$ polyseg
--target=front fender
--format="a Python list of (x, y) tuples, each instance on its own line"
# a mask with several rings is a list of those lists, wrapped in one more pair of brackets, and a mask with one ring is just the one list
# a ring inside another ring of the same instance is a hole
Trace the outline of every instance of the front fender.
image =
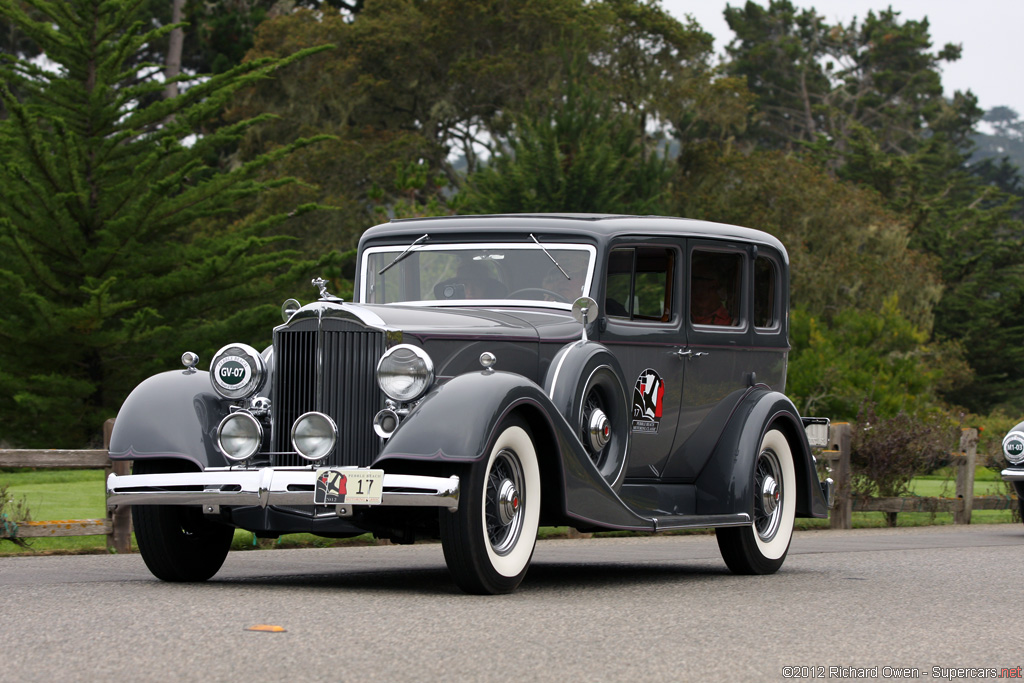
[(618, 528), (648, 528), (650, 524), (627, 507), (596, 468), (571, 427), (540, 386), (521, 375), (507, 372), (482, 371), (461, 375), (432, 390), (403, 421), (386, 443), (374, 465), (382, 467), (401, 461), (445, 463), (467, 463), (480, 460), (488, 453), (502, 420), (513, 411), (522, 414), (531, 427), (541, 462), (542, 476), (549, 480), (545, 490), (556, 489), (562, 515), (568, 518)]
[(707, 465), (697, 479), (697, 509), (699, 514), (747, 513), (753, 516), (753, 471), (762, 438), (769, 429), (779, 429), (786, 436), (793, 453), (797, 490), (796, 516), (825, 518), (828, 514), (827, 505), (815, 472), (814, 462), (798, 412), (793, 404), (785, 395), (761, 385), (757, 387), (742, 400), (733, 413)]
[(173, 458), (191, 461), (200, 469), (210, 466), (224, 466), (228, 464), (216, 447), (216, 427), (228, 411), (227, 403), (213, 391), (208, 372), (187, 370), (166, 372), (148, 378), (136, 387), (123, 403), (115, 421), (110, 443), (109, 453), (111, 460)]

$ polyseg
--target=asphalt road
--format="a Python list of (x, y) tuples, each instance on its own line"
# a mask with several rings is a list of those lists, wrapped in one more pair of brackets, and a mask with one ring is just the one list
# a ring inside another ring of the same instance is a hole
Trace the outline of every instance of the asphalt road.
[[(888, 680), (907, 667), (926, 680), (979, 680), (1024, 665), (1021, 573), (1024, 566), (1024, 524), (907, 529), (797, 532), (785, 565), (775, 576), (733, 577), (721, 561), (713, 535), (540, 541), (524, 585), (510, 597), (463, 596), (449, 580), (439, 545), (233, 552), (215, 579), (200, 585), (171, 585), (152, 579), (139, 556), (0, 557), (0, 680), (7, 681), (531, 681), (695, 681)], [(254, 625), (281, 626), (281, 633), (246, 630)]]

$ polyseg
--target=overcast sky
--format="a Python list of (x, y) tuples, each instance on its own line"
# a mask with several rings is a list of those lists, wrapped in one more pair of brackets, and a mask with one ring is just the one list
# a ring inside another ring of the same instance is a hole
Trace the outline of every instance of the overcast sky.
[[(948, 96), (957, 90), (970, 90), (978, 97), (980, 106), (985, 110), (1000, 105), (1010, 106), (1024, 117), (1024, 3), (1019, 0), (895, 0), (891, 2), (868, 0), (823, 0), (811, 1), (791, 0), (799, 9), (814, 8), (830, 22), (847, 24), (855, 17), (861, 20), (869, 10), (881, 10), (890, 6), (901, 13), (902, 20), (928, 18), (934, 51), (947, 43), (960, 43), (964, 49), (961, 59), (943, 67), (942, 80)], [(662, 0), (663, 7), (672, 15), (681, 18), (686, 14), (692, 15), (703, 28), (715, 37), (715, 50), (720, 54), (733, 36), (722, 15), (725, 5), (742, 6), (746, 0)], [(759, 4), (766, 7), (769, 0), (761, 0)]]

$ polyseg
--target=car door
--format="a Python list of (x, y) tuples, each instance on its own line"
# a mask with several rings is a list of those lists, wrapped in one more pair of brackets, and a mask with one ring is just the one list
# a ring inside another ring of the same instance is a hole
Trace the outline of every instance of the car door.
[(780, 391), (784, 389), (787, 342), (785, 333), (784, 264), (782, 256), (769, 248), (738, 242), (691, 239), (686, 244), (685, 336), (688, 343), (682, 353), (686, 356), (680, 411), (672, 453), (661, 473), (663, 482), (693, 482), (704, 466), (737, 404), (753, 384), (766, 384)]
[(685, 240), (675, 239), (650, 240), (637, 238), (620, 240), (611, 245), (605, 265), (604, 290), (599, 301), (604, 314), (600, 339), (617, 357), (625, 376), (627, 395), (631, 397), (631, 442), (627, 478), (636, 479), (657, 478), (672, 450), (682, 398), (684, 359), (678, 355), (684, 345), (682, 292), (680, 266), (683, 261)]

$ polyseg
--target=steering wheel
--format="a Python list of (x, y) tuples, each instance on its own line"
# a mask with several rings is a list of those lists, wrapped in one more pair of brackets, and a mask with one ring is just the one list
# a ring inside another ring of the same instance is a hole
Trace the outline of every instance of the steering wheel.
[[(515, 298), (519, 295), (531, 294), (552, 297), (556, 301), (566, 303), (570, 302), (567, 298), (556, 292), (540, 287), (529, 287), (516, 290), (508, 294), (506, 298), (510, 299)], [(525, 296), (522, 298), (535, 299), (540, 299), (536, 296)]]

